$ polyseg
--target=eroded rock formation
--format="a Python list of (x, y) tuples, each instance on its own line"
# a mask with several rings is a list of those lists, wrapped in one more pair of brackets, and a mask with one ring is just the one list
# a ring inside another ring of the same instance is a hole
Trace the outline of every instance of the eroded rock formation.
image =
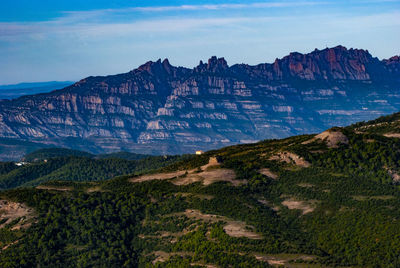
[(335, 125), (345, 125), (398, 111), (400, 104), (400, 61), (398, 56), (381, 61), (373, 57), (366, 50), (349, 49), (338, 47), (314, 51), (308, 54), (293, 53), (270, 64), (261, 64), (254, 66), (243, 64), (229, 66), (223, 58), (214, 57), (192, 69), (172, 66), (168, 60), (149, 62), (127, 73), (102, 77), (88, 77), (66, 88), (49, 93), (0, 101), (0, 137), (41, 142), (96, 152), (126, 150), (150, 153), (173, 153), (192, 152), (196, 149), (209, 149), (231, 144), (255, 141), (268, 138), (277, 138), (304, 133), (317, 133)]

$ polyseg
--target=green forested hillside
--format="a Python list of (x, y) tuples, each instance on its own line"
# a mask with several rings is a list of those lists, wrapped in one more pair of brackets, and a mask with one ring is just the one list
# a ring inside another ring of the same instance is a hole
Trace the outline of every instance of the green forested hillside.
[[(381, 132), (360, 131), (358, 125), (345, 128), (334, 128), (317, 136), (305, 135), (279, 140), (268, 140), (253, 144), (233, 146), (182, 159), (174, 158), (169, 166), (161, 167), (155, 158), (144, 159), (142, 170), (152, 168), (147, 163), (154, 163), (154, 169), (146, 175), (136, 174), (126, 175), (107, 180), (86, 182), (62, 181), (49, 181), (36, 188), (20, 188), (0, 192), (1, 199), (9, 202), (0, 218), (0, 241), (1, 245), (0, 262), (2, 267), (259, 267), (279, 266), (290, 267), (400, 267), (400, 194), (398, 184), (400, 180), (400, 139), (393, 137), (384, 137)], [(89, 167), (100, 160), (77, 158), (57, 168), (60, 158), (54, 158), (54, 170), (44, 175), (40, 167), (36, 172), (43, 180), (72, 178), (79, 168)], [(108, 170), (125, 169), (124, 162), (112, 162), (99, 162), (103, 169), (96, 168), (92, 178), (115, 174)], [(23, 216), (17, 217), (10, 216), (14, 210)]]
[(51, 158), (60, 157), (66, 157), (71, 156), (92, 158), (99, 159), (103, 159), (112, 158), (130, 160), (137, 160), (145, 158), (151, 156), (149, 155), (140, 154), (128, 152), (119, 152), (95, 155), (87, 152), (76, 150), (65, 148), (60, 148), (54, 147), (56, 148), (46, 148), (37, 150), (25, 155), (23, 158), (23, 161), (32, 162), (47, 160)]
[(51, 158), (60, 157), (66, 157), (70, 156), (85, 157), (91, 158), (95, 156), (94, 155), (87, 152), (76, 150), (64, 148), (43, 148), (45, 149), (40, 149), (27, 154), (23, 157), (23, 161), (32, 162), (36, 162), (46, 160)]
[[(57, 180), (80, 181), (99, 181), (109, 179), (117, 176), (126, 174), (139, 173), (163, 167), (170, 164), (183, 159), (189, 159), (191, 155), (181, 156), (149, 156), (136, 160), (128, 160), (117, 158), (112, 158), (96, 159), (91, 157), (75, 156), (56, 157), (50, 158), (50, 155), (47, 151), (45, 161), (39, 161), (37, 157), (44, 156), (40, 151), (37, 155), (35, 152), (35, 161), (27, 163), (21, 166), (17, 166), (12, 162), (8, 162), (0, 163), (0, 189), (6, 189), (24, 186), (35, 186), (46, 181)], [(59, 151), (53, 154), (58, 155)], [(29, 155), (28, 159), (32, 159)]]

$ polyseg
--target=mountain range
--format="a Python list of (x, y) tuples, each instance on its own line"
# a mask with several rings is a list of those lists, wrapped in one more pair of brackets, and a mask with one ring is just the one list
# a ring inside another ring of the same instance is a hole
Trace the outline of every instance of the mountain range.
[[(118, 151), (131, 151), (150, 154), (183, 153), (201, 149), (206, 150), (239, 143), (248, 143), (269, 138), (278, 138), (307, 133), (316, 133), (331, 127), (347, 125), (355, 122), (368, 120), (398, 111), (400, 106), (400, 56), (384, 60), (373, 57), (367, 50), (353, 49), (338, 46), (303, 54), (295, 52), (271, 63), (264, 63), (253, 66), (245, 64), (228, 65), (224, 58), (211, 57), (206, 63), (200, 61), (199, 65), (192, 69), (172, 66), (168, 60), (150, 61), (127, 73), (98, 77), (88, 77), (70, 86), (48, 93), (26, 96), (11, 100), (0, 100), (0, 136), (3, 145), (19, 141), (29, 142), (43, 146), (59, 146), (99, 153)], [(27, 152), (24, 146), (17, 146), (13, 155), (17, 156)]]

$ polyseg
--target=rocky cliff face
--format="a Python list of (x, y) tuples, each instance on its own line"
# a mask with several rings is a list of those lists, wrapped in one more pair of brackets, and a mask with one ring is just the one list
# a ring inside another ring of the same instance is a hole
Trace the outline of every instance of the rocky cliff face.
[(0, 101), (0, 137), (33, 141), (88, 150), (93, 152), (127, 150), (151, 153), (174, 153), (191, 152), (196, 149), (209, 149), (225, 145), (271, 138), (278, 138), (297, 134), (319, 132), (335, 125), (345, 125), (398, 111), (400, 107), (400, 61), (398, 56), (381, 61), (373, 57), (365, 50), (349, 49), (339, 46), (334, 48), (314, 51), (308, 54), (293, 53), (270, 64), (251, 66), (244, 64), (229, 66), (223, 58), (214, 57), (192, 69), (172, 66), (167, 60), (147, 63), (128, 73), (103, 77), (88, 77), (71, 86), (49, 93)]

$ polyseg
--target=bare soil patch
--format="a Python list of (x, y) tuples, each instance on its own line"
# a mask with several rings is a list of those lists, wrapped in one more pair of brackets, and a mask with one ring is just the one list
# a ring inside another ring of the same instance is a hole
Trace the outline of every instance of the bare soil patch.
[(17, 240), (12, 242), (2, 247), (2, 250), (5, 250), (11, 246), (17, 244), (20, 240), (19, 239)]
[(187, 209), (184, 214), (189, 218), (193, 218), (202, 220), (207, 222), (214, 223), (220, 221), (226, 222), (226, 224), (223, 228), (226, 233), (230, 236), (235, 237), (245, 237), (251, 239), (262, 239), (261, 235), (256, 233), (253, 231), (254, 227), (247, 225), (243, 222), (239, 221), (235, 221), (226, 217), (212, 214), (202, 214), (199, 210)]
[(223, 216), (211, 214), (204, 214), (199, 211), (200, 210), (192, 209), (186, 209), (186, 210), (183, 214), (189, 218), (193, 218), (202, 220), (208, 222), (212, 222), (212, 223), (220, 221), (224, 221), (227, 219)]
[(177, 242), (179, 237), (180, 237), (188, 233), (190, 231), (186, 230), (182, 231), (184, 232), (169, 232), (163, 231), (153, 235), (149, 235), (139, 234), (138, 237), (142, 239), (150, 239), (159, 238), (157, 239), (164, 238), (170, 238), (169, 242), (172, 244)]
[(184, 256), (190, 256), (194, 254), (190, 252), (169, 252), (159, 251), (155, 251), (150, 254), (154, 254), (156, 257), (156, 259), (152, 261), (153, 265), (157, 263), (158, 262), (164, 262), (168, 260), (171, 256), (177, 256), (175, 255)]
[(391, 138), (400, 138), (400, 133), (385, 133), (387, 134), (383, 134), (383, 136)]
[(192, 266), (200, 266), (208, 268), (218, 268), (218, 266), (211, 264), (194, 263), (193, 263), (189, 264)]
[(193, 197), (198, 198), (204, 200), (210, 200), (214, 198), (214, 196), (212, 195), (201, 194), (187, 193), (176, 193), (175, 196), (180, 195), (183, 197)]
[(259, 170), (259, 174), (260, 173), (270, 178), (275, 180), (278, 179), (278, 175), (272, 172), (270, 169), (266, 168), (263, 168)]
[[(257, 260), (263, 261), (268, 263), (269, 265), (281, 267), (281, 266), (290, 267), (292, 266), (288, 262), (299, 260), (307, 261), (311, 261), (315, 259), (315, 256), (302, 254), (269, 254), (253, 253), (253, 254)], [(312, 267), (307, 264), (308, 265), (303, 267)]]
[(71, 187), (66, 187), (50, 186), (44, 185), (40, 185), (35, 188), (37, 189), (47, 190), (62, 191), (70, 191), (74, 189)]
[(140, 182), (152, 180), (162, 180), (171, 179), (173, 184), (178, 185), (186, 185), (197, 182), (202, 182), (206, 186), (211, 184), (215, 182), (223, 181), (232, 183), (235, 186), (239, 186), (248, 182), (245, 180), (235, 180), (236, 175), (234, 171), (230, 169), (223, 168), (219, 168), (220, 164), (216, 157), (210, 157), (209, 163), (200, 167), (199, 169), (194, 169), (187, 171), (180, 171), (165, 173), (150, 174), (137, 177), (130, 179), (131, 182)]
[(308, 183), (300, 183), (298, 184), (297, 185), (304, 188), (311, 188), (315, 186), (315, 185)]
[(31, 224), (30, 218), (31, 220), (34, 215), (34, 209), (30, 208), (24, 204), (10, 201), (6, 200), (0, 200), (0, 222), (6, 220), (2, 225), (1, 223), (0, 228), (4, 228), (7, 225), (15, 221), (19, 220), (15, 225), (11, 227), (12, 230), (27, 229)]
[(133, 182), (141, 182), (153, 180), (160, 180), (171, 179), (180, 176), (184, 175), (187, 172), (185, 171), (175, 171), (177, 172), (161, 173), (151, 174), (139, 176), (139, 177), (132, 178), (130, 181)]
[(285, 152), (279, 152), (276, 154), (270, 157), (270, 160), (275, 160), (288, 163), (289, 164), (295, 164), (296, 166), (303, 167), (309, 167), (311, 164), (303, 158), (296, 154), (291, 152), (283, 151)]
[(101, 187), (99, 186), (94, 186), (96, 187), (92, 187), (87, 189), (87, 193), (97, 192), (101, 192), (103, 191)]
[(396, 171), (392, 170), (388, 170), (388, 173), (391, 177), (393, 181), (394, 182), (396, 183), (400, 181), (400, 176)]
[(220, 166), (221, 164), (216, 157), (210, 157), (209, 159), (209, 163), (205, 165), (202, 166), (201, 169), (204, 170), (208, 169), (210, 167)]
[(321, 140), (325, 142), (329, 148), (335, 148), (339, 147), (340, 144), (348, 144), (348, 138), (341, 131), (337, 131), (327, 130), (317, 135), (311, 139), (302, 143), (303, 144), (308, 144), (317, 140)]
[(231, 182), (234, 186), (238, 186), (247, 183), (247, 181), (241, 180), (234, 180), (236, 176), (235, 172), (230, 169), (219, 168), (221, 169), (217, 169), (207, 170), (202, 172), (196, 173), (192, 173), (182, 177), (180, 177), (172, 181), (173, 184), (178, 185), (187, 185), (196, 182), (202, 182), (206, 186), (219, 181)]
[(252, 228), (249, 229), (249, 225), (248, 227), (244, 222), (238, 221), (229, 221), (228, 224), (223, 227), (224, 231), (230, 236), (235, 237), (246, 237), (250, 239), (263, 239), (261, 238), (263, 237), (256, 233), (251, 230)]
[(395, 198), (394, 196), (390, 195), (373, 196), (365, 196), (359, 195), (357, 196), (352, 196), (353, 199), (359, 201), (376, 200), (389, 200)]
[(316, 200), (312, 200), (306, 201), (291, 199), (287, 199), (283, 201), (282, 204), (290, 209), (295, 209), (302, 210), (302, 214), (304, 215), (308, 213), (310, 213), (314, 211), (316, 206)]
[(272, 204), (267, 200), (263, 199), (265, 198), (260, 198), (258, 199), (257, 200), (257, 201), (266, 206), (271, 208), (271, 209), (275, 211), (279, 211), (280, 209), (280, 207), (278, 206), (273, 206), (273, 204)]

